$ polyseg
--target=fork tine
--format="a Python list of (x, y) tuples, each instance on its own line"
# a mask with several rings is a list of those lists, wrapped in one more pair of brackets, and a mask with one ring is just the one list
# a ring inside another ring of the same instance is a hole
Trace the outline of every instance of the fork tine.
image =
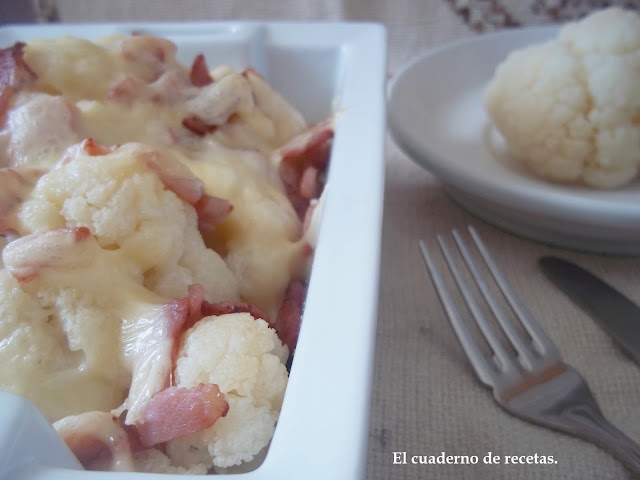
[[(438, 236), (438, 242), (446, 260), (449, 268), (468, 307), (477, 324), (503, 370), (509, 370), (513, 369), (513, 363), (511, 359), (511, 355), (505, 350), (498, 335), (476, 300), (455, 261), (449, 248), (441, 236)], [(475, 268), (475, 264), (470, 256), (466, 246), (455, 230), (453, 234), (459, 249), (468, 268)], [(482, 278), (479, 282), (483, 283)]]
[(516, 314), (531, 337), (536, 344), (543, 355), (560, 359), (560, 354), (555, 345), (549, 338), (541, 327), (515, 293), (508, 285), (476, 230), (471, 226), (469, 226), (469, 231), (479, 251), (496, 282), (513, 310)]
[[(480, 272), (466, 244), (457, 230), (453, 230), (453, 234), (454, 238), (463, 257), (484, 298), (510, 342), (517, 352), (523, 366), (532, 371), (535, 360), (534, 356), (522, 335), (518, 331), (490, 290), (484, 277)], [(479, 238), (477, 234), (473, 237), (474, 230), (469, 226), (469, 230), (477, 247)], [(493, 271), (498, 271), (493, 261), (491, 265), (487, 264), (489, 268), (493, 267)], [(487, 263), (486, 257), (483, 254), (482, 258)], [(485, 254), (489, 253), (485, 249)]]
[(422, 255), (435, 287), (444, 308), (449, 318), (455, 333), (463, 349), (470, 361), (477, 375), (481, 382), (487, 385), (492, 385), (495, 383), (496, 373), (495, 367), (491, 364), (475, 342), (472, 335), (455, 305), (454, 301), (450, 295), (440, 272), (425, 243), (420, 239), (419, 244)]

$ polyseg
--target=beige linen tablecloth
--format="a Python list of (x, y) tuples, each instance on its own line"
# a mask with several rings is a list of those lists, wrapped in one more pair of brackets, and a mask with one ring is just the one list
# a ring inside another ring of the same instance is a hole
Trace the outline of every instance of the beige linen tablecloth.
[[(439, 180), (413, 163), (388, 138), (378, 326), (367, 464), (368, 479), (570, 479), (583, 480), (624, 479), (629, 477), (619, 463), (589, 443), (531, 425), (508, 415), (496, 406), (490, 393), (478, 383), (449, 325), (420, 258), (416, 241), (421, 238), (431, 242), (437, 233), (474, 224), (484, 238), (510, 282), (559, 347), (567, 361), (577, 367), (587, 379), (607, 417), (640, 442), (640, 368), (622, 355), (600, 328), (544, 279), (535, 264), (541, 255), (553, 253), (575, 260), (602, 276), (640, 303), (639, 258), (602, 256), (555, 248), (515, 236), (482, 222), (459, 207), (445, 193)], [(551, 0), (514, 1), (504, 8), (499, 1), (461, 0), (287, 0), (283, 1), (197, 0), (115, 0), (105, 1), (57, 0), (57, 16), (63, 21), (262, 19), (349, 20), (384, 22), (389, 32), (388, 66), (390, 75), (411, 58), (427, 48), (492, 29), (570, 18), (604, 2), (571, 2)], [(478, 455), (479, 465), (424, 465), (394, 464), (394, 451), (397, 461), (405, 451), (408, 460), (415, 455)], [(549, 465), (484, 465), (482, 459), (489, 451), (494, 455), (531, 455), (552, 456), (557, 463)]]

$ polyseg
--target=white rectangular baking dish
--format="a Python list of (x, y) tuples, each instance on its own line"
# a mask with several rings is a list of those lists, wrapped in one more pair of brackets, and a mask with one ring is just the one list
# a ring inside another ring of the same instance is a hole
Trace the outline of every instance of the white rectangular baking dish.
[[(370, 393), (374, 355), (384, 178), (386, 35), (384, 28), (378, 24), (322, 23), (201, 22), (193, 23), (94, 24), (19, 26), (0, 26), (0, 49), (23, 40), (71, 35), (92, 38), (117, 33), (141, 32), (168, 38), (178, 45), (178, 59), (188, 66), (197, 53), (205, 53), (209, 67), (224, 64), (240, 69), (251, 66), (303, 113), (310, 124), (329, 117), (334, 110), (339, 112), (331, 158), (325, 205), (299, 341), (281, 414), (268, 454), (260, 467), (247, 473), (215, 477), (240, 479), (357, 479), (365, 476)], [(166, 479), (173, 475), (126, 474), (85, 472), (68, 468), (74, 462), (64, 459), (48, 430), (38, 434), (37, 416), (16, 398), (1, 394), (0, 403), (0, 478), (61, 480), (84, 479)]]

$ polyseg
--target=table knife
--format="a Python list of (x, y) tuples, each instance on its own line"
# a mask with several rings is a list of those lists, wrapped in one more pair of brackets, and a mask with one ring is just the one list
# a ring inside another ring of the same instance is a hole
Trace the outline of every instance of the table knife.
[(635, 362), (640, 366), (640, 307), (628, 298), (592, 273), (573, 263), (556, 257), (547, 256), (539, 260), (540, 267), (547, 277), (578, 305), (593, 317), (596, 321)]

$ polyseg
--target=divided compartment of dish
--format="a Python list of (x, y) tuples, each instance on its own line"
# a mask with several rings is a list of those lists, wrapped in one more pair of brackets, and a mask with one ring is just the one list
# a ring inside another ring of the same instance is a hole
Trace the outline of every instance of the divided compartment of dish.
[[(376, 24), (316, 23), (199, 22), (179, 23), (12, 26), (0, 27), (0, 45), (7, 46), (17, 41), (71, 35), (90, 39), (118, 33), (146, 33), (167, 38), (177, 43), (179, 61), (189, 66), (196, 54), (203, 53), (210, 68), (224, 63), (237, 69), (252, 67), (265, 77), (268, 83), (298, 109), (309, 123), (315, 123), (338, 113), (321, 223), (298, 344), (279, 421), (268, 452), (262, 464), (255, 470), (227, 478), (364, 478), (370, 389), (374, 351), (384, 171), (386, 40), (384, 28)], [(94, 478), (94, 474), (60, 467), (34, 457), (27, 463), (11, 467), (16, 476), (57, 480)], [(150, 475), (101, 473), (99, 478), (155, 478)], [(4, 460), (0, 457), (0, 467), (6, 467)]]

